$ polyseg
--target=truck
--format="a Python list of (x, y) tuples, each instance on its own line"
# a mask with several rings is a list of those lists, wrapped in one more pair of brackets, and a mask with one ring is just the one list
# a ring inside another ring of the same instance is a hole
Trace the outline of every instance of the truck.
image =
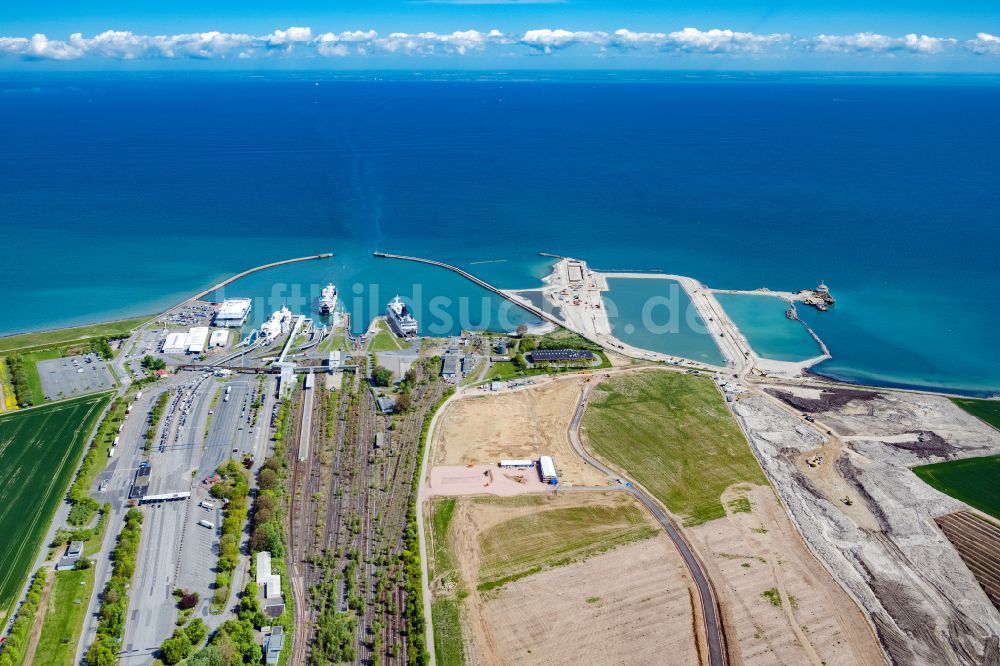
[(206, 500), (202, 500), (198, 505), (202, 507), (210, 510), (215, 508), (215, 504), (211, 502)]
[(126, 409), (126, 414), (131, 414), (133, 408), (133, 404), (129, 404)]
[(208, 529), (214, 529), (215, 525), (211, 522), (206, 520), (199, 520), (197, 524)]
[(138, 401), (142, 396), (142, 391), (140, 391), (136, 393), (135, 397), (135, 401)]
[(116, 448), (117, 447), (113, 446), (109, 448), (109, 450), (108, 454), (109, 458), (114, 456), (116, 451)]

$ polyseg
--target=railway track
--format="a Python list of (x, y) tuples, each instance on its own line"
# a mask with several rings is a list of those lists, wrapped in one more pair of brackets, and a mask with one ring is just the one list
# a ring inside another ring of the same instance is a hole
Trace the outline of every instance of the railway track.
[[(303, 462), (288, 451), (292, 467), (291, 498), (289, 504), (289, 565), (296, 605), (296, 626), (290, 663), (307, 664), (311, 661), (317, 624), (342, 611), (354, 616), (354, 663), (406, 664), (407, 657), (405, 610), (401, 556), (418, 446), (424, 415), (444, 391), (438, 380), (413, 388), (414, 408), (405, 414), (389, 417), (378, 412), (372, 392), (359, 371), (338, 392), (334, 404), (325, 391), (314, 399), (309, 454)], [(302, 397), (296, 394), (287, 447), (296, 451), (302, 416)], [(386, 445), (378, 451), (373, 446), (377, 432), (385, 433)]]

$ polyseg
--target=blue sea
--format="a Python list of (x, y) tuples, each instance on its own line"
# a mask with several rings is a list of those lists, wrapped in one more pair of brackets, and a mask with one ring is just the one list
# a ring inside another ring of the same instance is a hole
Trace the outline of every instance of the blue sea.
[(522, 316), (444, 270), (372, 258), (374, 249), (430, 257), (462, 266), (504, 288), (535, 287), (549, 265), (538, 251), (581, 257), (600, 270), (655, 270), (688, 275), (719, 288), (799, 290), (825, 280), (839, 301), (830, 312), (801, 311), (835, 356), (814, 370), (844, 380), (979, 393), (1000, 392), (1000, 264), (1000, 89), (995, 78), (715, 74), (308, 74), (1, 74), (0, 83), (0, 227), (3, 260), (0, 334), (154, 312), (239, 270), (278, 259), (329, 251), (333, 260), (297, 264), (229, 286), (226, 295), (250, 295), (269, 305), (287, 302), (305, 309), (328, 279), (336, 282), (359, 330), (394, 295), (421, 299), (419, 317), (443, 334), (465, 325), (505, 326)]
[[(814, 339), (800, 322), (791, 320), (785, 315), (789, 305), (785, 300), (773, 296), (721, 293), (716, 295), (717, 300), (757, 354), (764, 358), (785, 361), (801, 361), (821, 356), (822, 350)], [(796, 308), (796, 312), (805, 307), (801, 304)]]

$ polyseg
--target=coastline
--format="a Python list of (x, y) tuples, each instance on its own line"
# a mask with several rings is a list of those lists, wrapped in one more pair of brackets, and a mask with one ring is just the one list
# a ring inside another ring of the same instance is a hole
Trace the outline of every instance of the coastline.
[[(874, 389), (890, 389), (952, 397), (997, 398), (997, 391), (923, 385), (888, 379), (863, 381), (827, 373), (816, 366), (833, 357), (822, 338), (804, 321), (799, 320), (824, 353), (799, 361), (786, 361), (766, 358), (757, 353), (744, 334), (715, 297), (716, 292), (777, 297), (792, 302), (802, 300), (802, 292), (773, 291), (768, 289), (745, 290), (713, 289), (693, 277), (650, 271), (585, 270), (593, 281), (588, 286), (592, 298), (608, 290), (607, 279), (656, 279), (673, 281), (679, 284), (712, 334), (713, 340), (726, 360), (725, 367), (695, 359), (650, 350), (626, 343), (613, 335), (606, 311), (602, 307), (592, 308), (596, 301), (590, 300), (592, 311), (583, 314), (552, 298), (552, 292), (565, 284), (552, 277), (570, 261), (586, 267), (585, 261), (540, 252), (553, 259), (552, 272), (541, 278), (542, 287), (507, 289), (489, 288), (495, 293), (534, 314), (541, 310), (545, 312), (542, 329), (557, 324), (594, 339), (614, 351), (640, 360), (699, 366), (711, 371), (734, 372), (742, 376), (753, 370), (775, 379), (798, 377)], [(262, 264), (238, 273), (173, 305), (160, 313), (120, 318), (70, 326), (38, 329), (0, 336), (0, 343), (19, 336), (51, 334), (141, 320), (140, 326), (165, 312), (199, 298), (252, 273), (287, 264), (333, 257), (330, 252)], [(537, 303), (527, 297), (528, 293), (539, 294), (545, 306), (540, 308)], [(96, 335), (85, 335), (68, 341), (90, 338)], [(445, 265), (433, 260), (422, 260), (428, 263)], [(476, 278), (474, 282), (488, 284)]]

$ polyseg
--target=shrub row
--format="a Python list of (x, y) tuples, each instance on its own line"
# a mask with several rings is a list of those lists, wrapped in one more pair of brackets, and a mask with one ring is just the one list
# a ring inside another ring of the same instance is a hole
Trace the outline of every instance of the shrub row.
[(407, 510), (407, 523), (403, 538), (402, 562), (404, 570), (405, 614), (408, 639), (408, 663), (424, 666), (430, 661), (425, 641), (425, 623), (421, 574), (421, 565), (417, 524), (417, 497), (420, 480), (420, 472), (426, 451), (429, 428), (435, 414), (454, 391), (454, 387), (449, 387), (438, 401), (425, 415), (420, 436), (418, 453), (414, 469), (414, 477)]
[(42, 593), (47, 580), (47, 569), (41, 567), (37, 572), (24, 601), (19, 610), (0, 653), (0, 666), (15, 666), (21, 663), (23, 656), (22, 651), (28, 644), (31, 631), (34, 625)]
[(31, 395), (26, 372), (22, 357), (18, 355), (13, 356), (8, 356), (5, 360), (10, 376), (10, 381), (15, 393), (18, 406), (24, 408), (32, 405)]
[(212, 606), (212, 612), (221, 612), (228, 598), (231, 574), (239, 562), (240, 536), (248, 514), (249, 482), (243, 468), (234, 460), (229, 460), (219, 468), (218, 473), (223, 478), (212, 487), (211, 494), (215, 497), (226, 500), (223, 512), (223, 520), (216, 583)]
[(96, 640), (87, 652), (86, 659), (88, 666), (114, 666), (117, 662), (117, 655), (124, 632), (128, 602), (127, 591), (134, 573), (143, 519), (143, 514), (136, 508), (132, 508), (125, 514), (125, 523), (119, 535), (117, 544), (112, 553), (114, 563), (111, 577), (102, 592)]
[(51, 547), (58, 547), (63, 546), (73, 541), (82, 541), (87, 542), (103, 533), (103, 529), (111, 509), (110, 503), (106, 503), (100, 507), (101, 513), (98, 522), (94, 527), (73, 529), (58, 528), (51, 543)]
[(201, 618), (195, 618), (187, 627), (175, 629), (172, 636), (162, 643), (160, 649), (160, 658), (165, 664), (172, 665), (176, 664), (190, 656), (194, 649), (198, 645), (207, 637), (208, 629)]
[[(262, 647), (255, 641), (254, 630), (266, 624), (284, 626), (286, 633), (281, 663), (285, 663), (291, 647), (293, 609), (289, 591), (285, 589), (286, 610), (279, 619), (265, 618), (257, 598), (258, 588), (252, 577), (242, 594), (236, 620), (224, 621), (207, 646), (189, 658), (185, 666), (236, 666), (240, 664), (259, 664), (262, 660)], [(288, 583), (282, 555), (285, 551), (284, 514), (281, 506), (284, 493), (284, 442), (289, 416), (288, 403), (283, 403), (275, 419), (274, 454), (263, 463), (261, 474), (266, 471), (274, 477), (274, 484), (266, 489), (261, 487), (254, 502), (253, 527), (250, 545), (251, 554), (268, 549), (272, 554), (272, 571), (281, 574), (283, 588), (287, 588)], [(251, 558), (252, 572), (256, 564)]]
[(157, 399), (152, 408), (150, 416), (150, 420), (145, 435), (145, 443), (144, 448), (147, 453), (150, 451), (153, 444), (158, 426), (170, 397), (170, 391), (164, 391)]
[(118, 433), (119, 428), (124, 419), (128, 401), (116, 399), (111, 404), (81, 464), (76, 478), (70, 488), (69, 495), (71, 506), (67, 521), (71, 526), (83, 526), (91, 520), (100, 505), (89, 494), (95, 478), (106, 462), (107, 452)]

